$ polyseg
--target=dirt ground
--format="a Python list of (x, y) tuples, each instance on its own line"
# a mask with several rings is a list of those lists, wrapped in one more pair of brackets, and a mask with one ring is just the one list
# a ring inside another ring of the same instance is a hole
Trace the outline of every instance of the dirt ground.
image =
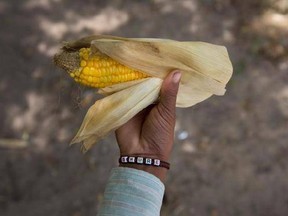
[(228, 48), (234, 67), (234, 74), (227, 87), (227, 94), (222, 97), (213, 97), (191, 108), (177, 110), (177, 127), (175, 133), (175, 147), (171, 161), (172, 165), (166, 184), (166, 193), (161, 215), (179, 216), (288, 216), (288, 4), (287, 0), (96, 0), (4, 0), (0, 1), (0, 65), (0, 187), (0, 216), (95, 216), (103, 195), (104, 188), (111, 169), (117, 165), (118, 150), (113, 133), (84, 156), (79, 151), (79, 146), (68, 147), (68, 143), (76, 132), (88, 108), (97, 98), (95, 90), (78, 86), (62, 71), (53, 66), (52, 57), (61, 42), (92, 34), (109, 34), (130, 37), (156, 37), (183, 40), (203, 41), (224, 45)]

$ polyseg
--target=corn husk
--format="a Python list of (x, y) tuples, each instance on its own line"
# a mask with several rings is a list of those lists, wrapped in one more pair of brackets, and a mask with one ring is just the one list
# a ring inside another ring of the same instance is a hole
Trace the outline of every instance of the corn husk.
[(213, 95), (223, 95), (225, 92), (225, 87), (232, 75), (232, 65), (225, 47), (202, 42), (182, 42), (164, 39), (146, 39), (124, 38), (109, 36), (91, 36), (72, 42), (65, 44), (64, 50), (68, 52), (72, 50), (74, 51), (83, 47), (90, 47), (93, 52), (101, 52), (129, 67), (145, 73), (151, 76), (150, 78), (113, 85), (105, 88), (99, 89), (98, 93), (102, 94), (106, 97), (97, 101), (88, 111), (78, 132), (72, 142), (73, 143), (83, 142), (82, 151), (84, 152), (88, 150), (99, 140), (128, 121), (140, 111), (157, 100), (163, 79), (174, 69), (178, 69), (182, 72), (182, 76), (177, 97), (177, 107), (190, 107), (208, 98)]

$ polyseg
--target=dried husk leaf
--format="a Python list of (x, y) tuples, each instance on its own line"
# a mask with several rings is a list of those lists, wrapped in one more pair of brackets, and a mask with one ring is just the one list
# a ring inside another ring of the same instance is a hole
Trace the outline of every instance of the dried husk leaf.
[(126, 89), (130, 87), (138, 84), (144, 81), (146, 78), (143, 79), (131, 81), (126, 82), (117, 84), (110, 86), (108, 86), (104, 88), (99, 89), (98, 92), (100, 94), (105, 95), (109, 95), (122, 90)]
[(158, 98), (162, 82), (162, 79), (156, 78), (147, 78), (141, 82), (128, 88), (124, 89), (95, 102), (95, 104), (90, 107), (78, 132), (75, 137), (70, 144), (81, 142), (83, 142), (82, 148), (82, 152), (86, 152), (88, 150), (100, 139), (108, 133), (113, 130), (114, 130), (125, 123), (143, 109), (153, 103)]
[(232, 65), (225, 47), (210, 44), (201, 42), (181, 42), (168, 40), (136, 41), (135, 40), (127, 41), (107, 39), (100, 39), (91, 41), (91, 47), (102, 52), (115, 59), (123, 64), (144, 72), (154, 77), (165, 78), (170, 71), (174, 69), (180, 69), (182, 72), (182, 76), (177, 101), (177, 107), (189, 107), (206, 99), (212, 95), (223, 95), (225, 92), (225, 87), (232, 74)]

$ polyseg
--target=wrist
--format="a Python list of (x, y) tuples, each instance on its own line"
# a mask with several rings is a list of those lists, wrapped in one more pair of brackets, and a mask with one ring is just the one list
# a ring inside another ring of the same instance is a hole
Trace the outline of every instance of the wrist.
[(165, 161), (159, 159), (154, 157), (147, 157), (147, 153), (145, 156), (141, 155), (137, 155), (137, 157), (134, 153), (132, 157), (132, 155), (121, 155), (119, 159), (119, 166), (121, 167), (125, 167), (132, 168), (144, 171), (149, 173), (157, 177), (163, 182), (166, 176), (167, 172), (170, 167), (170, 164)]

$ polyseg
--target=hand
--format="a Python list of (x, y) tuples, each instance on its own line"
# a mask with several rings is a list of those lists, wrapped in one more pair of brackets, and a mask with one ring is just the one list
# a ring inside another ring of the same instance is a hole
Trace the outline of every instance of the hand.
[[(143, 156), (160, 159), (164, 161), (168, 161), (170, 156), (174, 141), (174, 131), (176, 115), (175, 113), (176, 109), (176, 101), (179, 84), (181, 77), (181, 73), (178, 71), (173, 71), (164, 80), (161, 88), (159, 104), (152, 105), (143, 110), (125, 124), (116, 130), (116, 136), (121, 155), (138, 156)], [(166, 175), (167, 169), (160, 167), (156, 167), (140, 165), (131, 165), (126, 164), (121, 166), (129, 167), (143, 170), (152, 173), (163, 181)]]

